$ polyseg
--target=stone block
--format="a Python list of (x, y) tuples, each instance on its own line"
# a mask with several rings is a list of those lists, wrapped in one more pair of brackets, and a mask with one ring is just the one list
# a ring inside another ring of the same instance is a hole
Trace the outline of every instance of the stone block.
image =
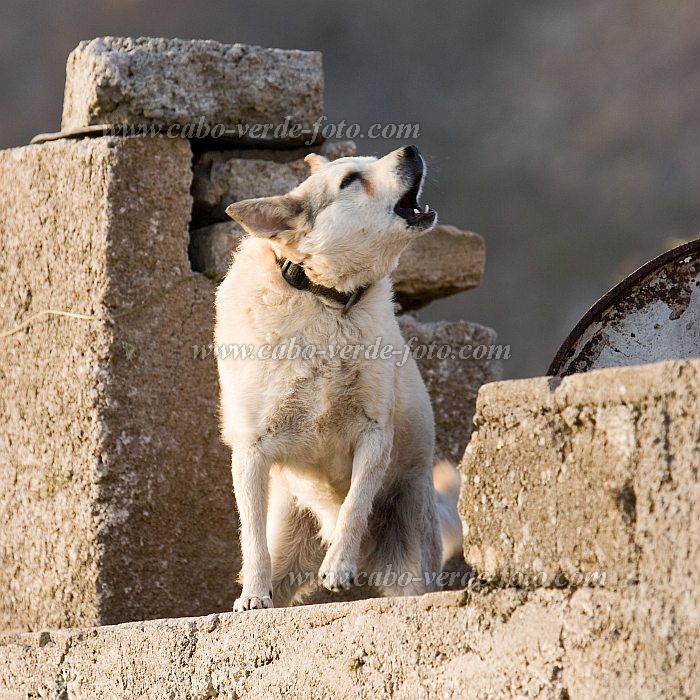
[(397, 302), (406, 310), (417, 309), (436, 299), (442, 298), (477, 287), (482, 283), (485, 266), (485, 241), (480, 235), (469, 231), (464, 231), (449, 225), (438, 225), (431, 231), (412, 242), (401, 255), (400, 264), (392, 275)]
[[(436, 424), (436, 457), (449, 459), (455, 464), (459, 463), (474, 427), (473, 423), (477, 393), (483, 384), (499, 380), (502, 375), (501, 355), (503, 350), (496, 345), (497, 336), (493, 329), (468, 321), (423, 323), (409, 315), (399, 316), (399, 323), (406, 343), (414, 339), (411, 348), (431, 398)], [(479, 346), (487, 350), (487, 355), (479, 359), (473, 357), (473, 349)]]
[(476, 426), (461, 466), (464, 478), (460, 509), (464, 524), (464, 548), (466, 561), (480, 571), (498, 575), (513, 572), (544, 572), (551, 583), (573, 583), (572, 576), (604, 572), (608, 588), (639, 587), (647, 591), (646, 601), (656, 597), (674, 603), (676, 614), (697, 621), (700, 607), (700, 413), (700, 359), (594, 371), (561, 379), (543, 378), (488, 384), (478, 392)]
[[(218, 436), (217, 380), (214, 360), (194, 360), (192, 346), (211, 341), (214, 283), (191, 271), (187, 253), (191, 207), (191, 150), (187, 140), (104, 137), (21, 148), (0, 152), (0, 331), (28, 322), (16, 333), (0, 338), (0, 413), (4, 419), (0, 438), (0, 629), (107, 624), (136, 619), (206, 613), (229, 609), (236, 595), (235, 577), (239, 567), (237, 526), (228, 455)], [(45, 315), (48, 309), (89, 316)]]
[(246, 235), (241, 226), (233, 221), (216, 223), (205, 227), (196, 229), (191, 232), (189, 247), (189, 255), (193, 270), (201, 272), (209, 278), (218, 282), (224, 279), (242, 238)]
[(323, 78), (321, 53), (307, 51), (270, 49), (240, 44), (226, 45), (214, 41), (153, 38), (129, 38), (103, 37), (80, 43), (68, 58), (62, 122), (62, 130), (77, 130), (99, 124), (147, 124), (184, 125), (204, 123), (211, 127), (223, 125), (232, 131), (231, 137), (242, 142), (302, 142), (311, 138), (311, 134), (301, 134), (293, 138), (269, 134), (257, 136), (252, 130), (241, 132), (238, 127), (269, 124), (282, 125), (287, 118), (290, 126), (300, 125), (300, 131), (313, 130), (313, 124), (323, 113)]

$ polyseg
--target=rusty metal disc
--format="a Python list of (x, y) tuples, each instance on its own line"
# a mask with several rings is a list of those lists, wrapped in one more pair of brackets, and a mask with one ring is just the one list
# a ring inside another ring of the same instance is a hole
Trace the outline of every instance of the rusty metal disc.
[(700, 238), (677, 247), (651, 260), (631, 274), (607, 293), (587, 311), (568, 336), (558, 351), (547, 372), (551, 376), (564, 376), (600, 368), (644, 364), (664, 360), (700, 357)]

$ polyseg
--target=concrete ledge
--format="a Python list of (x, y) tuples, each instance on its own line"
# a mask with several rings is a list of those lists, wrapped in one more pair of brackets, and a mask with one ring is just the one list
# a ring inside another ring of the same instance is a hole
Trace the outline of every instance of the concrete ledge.
[(174, 620), (161, 620), (90, 629), (0, 635), (0, 698), (117, 698), (177, 697), (183, 699), (289, 697), (496, 698), (585, 698), (589, 697), (662, 698), (697, 697), (700, 690), (698, 639), (682, 632), (684, 621), (676, 620), (672, 630), (650, 626), (648, 614), (630, 597), (600, 589), (580, 589), (574, 592), (558, 590), (438, 593), (417, 598), (366, 601)]
[(465, 559), (479, 571), (508, 576), (512, 572), (545, 572), (550, 583), (557, 574), (606, 572), (608, 587), (623, 589), (636, 584), (665, 599), (678, 616), (698, 620), (700, 605), (700, 359), (600, 370), (561, 379), (545, 378), (488, 384), (480, 390), (477, 403), (477, 427), (461, 464), (464, 478), (460, 508), (465, 527)]
[(436, 299), (442, 298), (477, 287), (481, 284), (485, 268), (486, 249), (484, 240), (479, 234), (469, 231), (464, 231), (449, 225), (437, 225), (433, 231), (419, 237), (408, 246), (401, 256), (399, 265), (392, 275), (397, 302), (406, 310), (417, 309)]

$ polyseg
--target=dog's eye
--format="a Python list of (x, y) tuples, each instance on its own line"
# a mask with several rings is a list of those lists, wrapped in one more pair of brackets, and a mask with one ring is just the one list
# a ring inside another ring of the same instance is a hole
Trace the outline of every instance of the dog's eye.
[(361, 176), (359, 172), (351, 172), (346, 174), (340, 184), (340, 188), (341, 190), (347, 187), (352, 184), (355, 180), (359, 180)]

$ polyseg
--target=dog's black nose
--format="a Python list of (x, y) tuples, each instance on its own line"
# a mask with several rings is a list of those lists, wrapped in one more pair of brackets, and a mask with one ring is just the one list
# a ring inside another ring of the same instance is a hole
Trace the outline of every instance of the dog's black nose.
[(416, 159), (420, 158), (420, 152), (418, 148), (412, 144), (408, 146), (404, 147), (402, 153), (402, 157), (410, 159)]

